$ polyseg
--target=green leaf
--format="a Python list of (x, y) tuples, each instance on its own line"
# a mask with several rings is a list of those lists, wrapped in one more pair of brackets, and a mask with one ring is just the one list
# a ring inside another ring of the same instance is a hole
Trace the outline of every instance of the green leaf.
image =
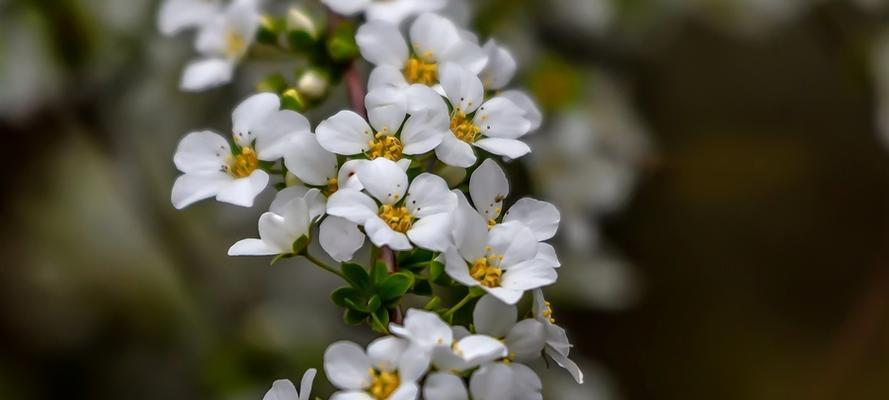
[(357, 290), (351, 287), (342, 287), (333, 291), (330, 296), (334, 304), (341, 307), (349, 307), (349, 303), (347, 303), (347, 299), (353, 303), (358, 302), (363, 302), (363, 297), (361, 293)]
[(442, 263), (434, 261), (430, 263), (429, 272), (429, 280), (433, 282), (440, 283), (445, 283), (440, 281), (443, 275), (447, 279), (447, 275), (443, 274), (445, 269)]
[(398, 272), (387, 277), (377, 288), (377, 292), (380, 296), (382, 301), (388, 304), (403, 297), (414, 283), (413, 273), (405, 272)]
[(354, 301), (350, 298), (344, 298), (343, 300), (347, 307), (345, 308), (364, 313), (368, 313), (372, 311), (360, 300), (358, 301)]
[(417, 280), (414, 284), (412, 292), (413, 293), (420, 296), (428, 296), (432, 295), (432, 287), (429, 281), (425, 280)]
[(302, 254), (310, 242), (310, 238), (306, 235), (302, 235), (302, 236), (292, 243), (293, 254)]
[(379, 286), (389, 275), (388, 269), (385, 263), (381, 260), (377, 260), (374, 264), (371, 271), (371, 279), (374, 286)]
[(379, 296), (378, 295), (374, 295), (368, 300), (367, 305), (368, 312), (369, 311), (373, 312), (380, 308), (381, 304), (381, 301)]
[(362, 266), (352, 263), (342, 263), (342, 270), (347, 281), (356, 289), (364, 293), (368, 294), (372, 293), (372, 287), (366, 271)]
[(407, 252), (399, 252), (398, 265), (403, 269), (410, 269), (412, 270), (425, 268), (427, 263), (434, 259), (435, 253), (431, 251), (423, 249), (414, 249), (413, 251)]
[(368, 313), (365, 313), (350, 309), (346, 309), (343, 318), (346, 323), (351, 325), (355, 325), (360, 324), (365, 321), (368, 317)]
[(337, 62), (346, 62), (356, 58), (359, 54), (358, 46), (355, 41), (355, 28), (353, 24), (345, 21), (336, 27), (334, 33), (328, 40), (326, 44), (328, 52), (332, 59)]
[(371, 328), (379, 333), (388, 334), (389, 315), (387, 309), (381, 307), (374, 312), (370, 314)]

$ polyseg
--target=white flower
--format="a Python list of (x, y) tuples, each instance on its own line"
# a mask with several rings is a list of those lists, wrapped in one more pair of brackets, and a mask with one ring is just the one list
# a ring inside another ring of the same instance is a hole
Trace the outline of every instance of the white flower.
[(507, 356), (507, 350), (504, 344), (495, 338), (485, 335), (458, 334), (435, 313), (414, 309), (409, 309), (406, 314), (403, 327), (391, 322), (390, 330), (394, 335), (407, 339), (412, 347), (432, 355), (432, 364), (438, 369), (444, 371), (465, 371), (481, 365)]
[[(502, 222), (518, 222), (531, 229), (537, 242), (537, 258), (548, 262), (554, 267), (559, 267), (560, 263), (552, 246), (544, 242), (554, 236), (558, 228), (561, 217), (557, 208), (550, 203), (529, 198), (522, 198), (512, 205), (503, 217)], [(487, 221), (489, 228), (495, 226), (500, 218), (503, 207), (503, 203), (509, 192), (509, 184), (504, 172), (496, 162), (490, 159), (485, 159), (470, 177), (469, 188), (469, 195), (479, 214)]]
[(439, 83), (439, 69), (442, 64), (450, 62), (460, 65), (476, 74), (482, 70), (487, 62), (485, 54), (475, 41), (470, 38), (451, 21), (441, 16), (425, 12), (414, 21), (409, 30), (409, 41), (404, 38), (396, 25), (380, 21), (371, 21), (361, 26), (356, 35), (356, 41), (363, 57), (376, 66), (369, 79), (368, 86), (371, 90), (383, 86), (402, 88), (415, 83), (433, 86)]
[(272, 388), (264, 395), (263, 400), (309, 400), (311, 395), (311, 391), (314, 379), (317, 373), (317, 369), (308, 369), (304, 374), (301, 381), (299, 393), (291, 381), (284, 379), (273, 382)]
[(544, 348), (545, 336), (544, 324), (539, 320), (532, 318), (517, 321), (517, 308), (513, 305), (506, 304), (491, 295), (486, 295), (478, 301), (473, 312), (473, 323), (477, 333), (494, 337), (502, 340), (509, 350), (507, 358), (511, 361), (528, 362), (539, 358)]
[[(307, 240), (310, 235), (310, 226), (315, 219), (323, 213), (323, 204), (317, 199), (322, 194), (316, 189), (311, 189), (302, 197), (293, 197), (290, 192), (281, 191), (270, 207), (269, 211), (262, 214), (258, 222), (260, 239), (243, 239), (232, 245), (228, 252), (229, 256), (255, 255), (259, 256), (270, 255), (294, 254), (293, 243), (304, 236)], [(310, 210), (310, 203), (315, 204), (314, 210)]]
[(537, 289), (533, 291), (533, 307), (532, 311), (535, 318), (544, 324), (546, 339), (544, 352), (548, 355), (560, 366), (564, 368), (573, 376), (577, 383), (583, 383), (583, 373), (576, 364), (568, 358), (569, 353), (572, 346), (568, 340), (567, 335), (564, 329), (555, 324), (550, 304), (544, 298), (542, 290)]
[(516, 221), (498, 224), (489, 230), (486, 221), (469, 204), (461, 192), (454, 191), (458, 198), (458, 206), (454, 213), (453, 230), (453, 239), (456, 247), (448, 249), (445, 255), (446, 272), (454, 279), (469, 287), (479, 287), (508, 304), (515, 304), (525, 291), (554, 283), (558, 277), (552, 263), (537, 258), (537, 242), (531, 229)]
[[(252, 206), (254, 198), (268, 185), (269, 175), (260, 168), (259, 161), (273, 161), (281, 158), (291, 144), (292, 126), (281, 124), (282, 119), (269, 117), (281, 113), (293, 113), (289, 119), (304, 120), (306, 119), (293, 111), (279, 111), (279, 98), (272, 93), (262, 93), (250, 97), (237, 106), (232, 115), (233, 137), (236, 148), (232, 149), (225, 137), (210, 131), (192, 132), (181, 140), (174, 156), (174, 163), (184, 175), (177, 178), (172, 190), (171, 201), (178, 210), (197, 201), (215, 196), (217, 200), (245, 207)], [(309, 127), (306, 120), (304, 126)]]
[(368, 194), (358, 190), (348, 188), (339, 190), (328, 199), (327, 212), (331, 215), (342, 217), (362, 226), (372, 242), (379, 247), (387, 246), (394, 250), (410, 250), (414, 245), (431, 250), (442, 251), (449, 247), (450, 213), (456, 205), (456, 198), (448, 190), (447, 184), (440, 177), (426, 173), (416, 176), (408, 189), (408, 178), (404, 170), (394, 162), (385, 158), (379, 158), (362, 164), (357, 171), (357, 178)]
[(197, 50), (203, 57), (189, 63), (184, 72), (180, 84), (181, 89), (188, 91), (201, 91), (222, 85), (230, 81), (235, 67), (247, 52), (254, 40), (259, 27), (260, 15), (258, 8), (258, 0), (234, 0), (223, 10), (202, 23), (196, 39), (195, 46)]
[(219, 1), (209, 0), (165, 0), (160, 7), (157, 20), (159, 29), (161, 33), (168, 36), (172, 36), (186, 29), (195, 28), (199, 27), (213, 20), (221, 11), (221, 5)]
[(321, 122), (316, 129), (318, 141), (323, 148), (333, 153), (350, 156), (363, 154), (369, 159), (384, 158), (398, 162), (405, 170), (411, 163), (405, 156), (422, 154), (430, 151), (440, 144), (443, 137), (448, 132), (448, 118), (446, 105), (434, 91), (421, 85), (416, 85), (404, 93), (390, 88), (379, 88), (368, 93), (365, 100), (370, 124), (355, 112), (344, 110)]
[(323, 0), (321, 1), (335, 12), (347, 16), (352, 16), (364, 12), (366, 19), (370, 21), (377, 20), (383, 21), (394, 24), (398, 24), (403, 20), (411, 16), (426, 12), (439, 10), (443, 8), (448, 4), (449, 0)]
[(542, 400), (542, 383), (536, 373), (525, 365), (517, 363), (504, 364), (500, 363), (490, 363), (483, 366), (474, 372), (470, 380), (470, 391), (473, 400)]
[(494, 39), (490, 39), (483, 48), (488, 58), (488, 62), (486, 66), (479, 75), (485, 89), (495, 91), (504, 89), (514, 77), (517, 67), (516, 60), (507, 49), (497, 44)]
[(477, 161), (473, 146), (478, 147), (491, 153), (513, 159), (518, 158), (530, 152), (530, 147), (517, 139), (530, 132), (532, 124), (526, 117), (526, 112), (507, 97), (497, 96), (485, 101), (485, 92), (481, 80), (472, 72), (456, 64), (448, 63), (442, 66), (440, 71), (442, 88), (452, 107), (450, 133), (445, 135), (440, 146), (436, 148), (436, 156), (443, 162), (450, 165), (464, 168), (472, 166)]
[(429, 354), (409, 347), (409, 343), (404, 339), (388, 336), (376, 340), (369, 345), (366, 352), (356, 344), (346, 341), (336, 342), (329, 346), (324, 355), (324, 366), (327, 377), (334, 386), (342, 390), (332, 395), (331, 400), (378, 400), (382, 399), (401, 400), (412, 400), (417, 398), (419, 390), (417, 382), (425, 373), (429, 364)]

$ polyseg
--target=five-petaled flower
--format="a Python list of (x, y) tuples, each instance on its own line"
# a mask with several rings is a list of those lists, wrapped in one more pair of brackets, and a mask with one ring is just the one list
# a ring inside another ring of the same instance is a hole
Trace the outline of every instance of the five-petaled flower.
[(427, 371), (429, 364), (429, 354), (410, 347), (408, 341), (388, 335), (369, 344), (366, 351), (354, 343), (346, 341), (336, 342), (329, 346), (324, 354), (324, 366), (327, 377), (333, 385), (342, 390), (332, 395), (331, 400), (416, 400), (419, 389), (417, 382)]

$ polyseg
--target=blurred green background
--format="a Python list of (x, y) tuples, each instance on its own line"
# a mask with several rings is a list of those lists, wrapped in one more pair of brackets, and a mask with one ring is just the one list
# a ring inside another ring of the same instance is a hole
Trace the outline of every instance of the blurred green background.
[[(528, 194), (555, 202), (564, 212), (557, 244), (564, 265), (558, 285), (549, 289), (558, 322), (566, 327), (589, 381), (578, 387), (560, 370), (542, 371), (547, 399), (889, 399), (889, 152), (889, 35), (889, 5), (879, 0), (487, 0), (471, 2), (473, 29), (512, 48), (520, 62), (520, 85), (531, 89), (547, 112), (544, 129), (530, 137), (533, 156), (510, 165), (514, 198)], [(242, 66), (235, 84), (197, 95), (176, 90), (182, 66), (193, 54), (190, 35), (164, 39), (155, 31), (155, 0), (0, 0), (0, 132), (4, 138), (0, 235), (0, 399), (259, 399), (275, 378), (298, 379), (306, 368), (319, 367), (324, 346), (337, 339), (370, 340), (367, 330), (346, 326), (326, 295), (338, 283), (296, 260), (269, 267), (266, 259), (227, 258), (226, 250), (235, 240), (254, 235), (262, 205), (248, 210), (208, 201), (177, 213), (168, 202), (176, 172), (171, 160), (177, 141), (189, 130), (209, 128), (227, 132), (231, 109), (273, 65), (261, 62)], [(340, 87), (325, 106), (308, 114), (314, 125), (344, 102)], [(329, 395), (331, 388), (319, 378), (315, 394)]]

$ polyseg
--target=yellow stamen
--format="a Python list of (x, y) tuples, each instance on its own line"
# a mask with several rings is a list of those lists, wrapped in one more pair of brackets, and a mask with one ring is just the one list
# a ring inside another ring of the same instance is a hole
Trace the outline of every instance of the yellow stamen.
[(225, 35), (225, 47), (224, 51), (227, 58), (232, 59), (236, 59), (241, 57), (246, 49), (246, 40), (242, 34), (227, 28)]
[(550, 323), (554, 324), (555, 322), (555, 318), (554, 320), (551, 304), (548, 300), (544, 302), (545, 305), (545, 309), (544, 307), (543, 314), (544, 318), (548, 319)]
[(255, 151), (250, 147), (243, 147), (238, 155), (234, 156), (231, 158), (227, 167), (227, 172), (233, 176), (239, 178), (246, 177), (252, 174), (253, 171), (257, 169), (258, 165), (258, 160)]
[(497, 265), (499, 265), (500, 258), (492, 255), (492, 256), (478, 258), (470, 268), (470, 275), (483, 286), (491, 288), (500, 286), (502, 271)]
[(326, 187), (322, 189), (322, 193), (327, 197), (331, 196), (334, 193), (338, 190), (338, 179), (336, 178), (330, 178), (332, 179), (328, 179)]
[(383, 157), (396, 162), (402, 158), (402, 154), (403, 146), (399, 139), (394, 136), (386, 134), (382, 132), (378, 132), (375, 136), (369, 143), (368, 158), (373, 159), (380, 157)]
[(495, 219), (491, 218), (492, 219), (488, 219), (487, 224), (488, 230), (491, 230), (497, 223), (497, 221)]
[(456, 111), (451, 120), (450, 125), (451, 132), (459, 139), (467, 143), (472, 144), (477, 138), (480, 131), (480, 128), (474, 124), (472, 120), (467, 118), (467, 116), (461, 111)]
[(403, 73), (406, 80), (410, 83), (419, 83), (427, 85), (431, 85), (438, 82), (438, 67), (437, 63), (425, 61), (415, 56), (408, 59), (405, 64)]
[(372, 381), (368, 391), (375, 400), (385, 400), (400, 386), (400, 378), (396, 372), (381, 371), (370, 368), (370, 374), (372, 377)]
[(401, 233), (406, 233), (411, 228), (413, 221), (413, 217), (408, 210), (407, 207), (400, 207), (389, 205), (383, 205), (380, 209), (379, 217), (392, 229)]

